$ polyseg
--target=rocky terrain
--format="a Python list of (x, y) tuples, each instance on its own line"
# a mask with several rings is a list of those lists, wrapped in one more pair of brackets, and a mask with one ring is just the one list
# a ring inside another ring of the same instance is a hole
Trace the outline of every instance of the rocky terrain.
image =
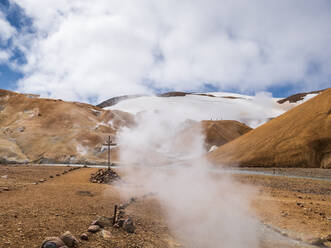
[(331, 87), (310, 100), (292, 109), (280, 116), (274, 119), (246, 134), (221, 147), (208, 155), (209, 159), (218, 165), (224, 164), (245, 166), (268, 167), (304, 167), (327, 168), (331, 168)]
[[(127, 198), (122, 198), (115, 186), (111, 185), (89, 182), (91, 174), (98, 174), (98, 168), (84, 168), (72, 170), (72, 167), (11, 165), (0, 165), (0, 185), (6, 185), (6, 190), (0, 190), (0, 247), (17, 248), (40, 247), (47, 237), (63, 237), (67, 230), (79, 240), (79, 247), (115, 247), (160, 247), (165, 248), (186, 247), (171, 231), (168, 226), (166, 216), (161, 205), (152, 194), (141, 197), (132, 196)], [(259, 248), (302, 248), (331, 247), (331, 243), (327, 238), (331, 231), (330, 225), (331, 209), (330, 182), (321, 180), (289, 178), (285, 176), (273, 176), (236, 174), (233, 179), (258, 188), (258, 192), (255, 196), (251, 206), (261, 222), (260, 239)], [(134, 229), (120, 228), (116, 225), (112, 225), (115, 204), (118, 206), (117, 220), (126, 220), (130, 218), (134, 224)], [(314, 178), (314, 169), (309, 169), (310, 175)], [(216, 177), (221, 179), (222, 175), (214, 173)], [(121, 171), (116, 170), (122, 177)], [(133, 229), (133, 233), (127, 232)], [(300, 170), (296, 169), (299, 175)]]
[(280, 105), (281, 104), (288, 102), (289, 103), (295, 103), (304, 100), (305, 97), (311, 95), (317, 95), (324, 91), (325, 90), (319, 90), (315, 91), (301, 93), (298, 93), (285, 98), (281, 99), (277, 101)]

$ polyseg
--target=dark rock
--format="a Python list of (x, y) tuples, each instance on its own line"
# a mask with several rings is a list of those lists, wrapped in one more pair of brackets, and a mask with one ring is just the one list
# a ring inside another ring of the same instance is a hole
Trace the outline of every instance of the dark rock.
[(90, 239), (89, 238), (87, 234), (85, 233), (81, 234), (80, 237), (81, 239), (86, 241)]
[(76, 193), (77, 195), (86, 196), (93, 197), (94, 195), (89, 191), (77, 191)]
[(52, 176), (51, 174), (50, 178), (54, 178), (53, 174)]
[(123, 227), (125, 220), (123, 219), (118, 219), (116, 223), (116, 225), (120, 226), (118, 227)]
[(50, 242), (46, 242), (43, 246), (43, 248), (58, 248), (58, 247), (54, 242), (48, 241)]
[(313, 238), (309, 240), (308, 241), (309, 244), (319, 246), (324, 245), (324, 243), (323, 239), (319, 238)]
[(123, 228), (126, 232), (130, 233), (134, 233), (135, 229), (134, 223), (133, 222), (131, 218), (129, 218), (125, 220), (123, 224)]
[(47, 237), (43, 242), (41, 247), (44, 248), (53, 248), (66, 247), (66, 246), (62, 240), (58, 237)]

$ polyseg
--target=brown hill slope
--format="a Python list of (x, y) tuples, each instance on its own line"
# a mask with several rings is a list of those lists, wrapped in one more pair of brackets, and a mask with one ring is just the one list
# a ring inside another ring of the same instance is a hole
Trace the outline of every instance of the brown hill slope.
[(116, 132), (120, 127), (133, 124), (133, 116), (127, 113), (119, 111), (109, 111), (87, 104), (48, 99), (42, 99), (8, 91), (0, 90), (0, 158), (1, 162), (36, 162), (45, 163), (49, 162), (72, 163), (83, 163), (87, 162), (96, 163), (106, 162), (105, 161), (107, 155), (102, 146), (108, 135), (115, 136)]
[(318, 167), (331, 168), (331, 87), (319, 95), (295, 108), (272, 120), (254, 130), (223, 146), (208, 155), (208, 158), (215, 164), (223, 164), (244, 166), (287, 167)]
[[(187, 126), (184, 130), (182, 134), (188, 137), (192, 137), (190, 136), (195, 135), (201, 131), (205, 138), (205, 146), (207, 150), (214, 146), (220, 146), (225, 144), (252, 130), (253, 129), (244, 124), (240, 122), (232, 120), (223, 120), (215, 121), (208, 120), (199, 122), (192, 121), (188, 121)], [(190, 138), (186, 139), (189, 140)]]

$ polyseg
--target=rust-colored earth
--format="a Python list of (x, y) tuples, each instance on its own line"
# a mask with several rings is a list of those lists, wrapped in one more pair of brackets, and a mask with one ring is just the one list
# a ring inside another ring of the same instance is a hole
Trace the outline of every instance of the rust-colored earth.
[[(0, 247), (26, 248), (39, 247), (43, 239), (48, 236), (56, 236), (68, 230), (77, 236), (86, 231), (90, 223), (100, 215), (112, 217), (114, 205), (123, 202), (117, 191), (112, 186), (89, 183), (90, 174), (95, 172), (98, 168), (82, 168), (62, 174), (69, 167), (33, 166), (9, 166), (1, 165), (0, 170), (0, 176), (7, 175), (8, 179), (0, 178), (0, 188), (8, 187), (10, 191), (1, 191), (0, 196)], [(306, 240), (310, 237), (320, 237), (331, 233), (331, 182), (327, 180), (316, 180), (300, 178), (273, 177), (264, 175), (234, 175), (235, 179), (258, 187), (259, 193), (254, 200), (252, 206), (256, 211), (262, 222), (280, 229), (293, 238)], [(161, 207), (153, 197), (138, 200), (126, 210), (136, 223), (137, 231), (133, 234), (128, 234), (123, 229), (107, 228), (111, 233), (111, 240), (106, 240), (99, 234), (92, 234), (89, 241), (82, 241), (80, 247), (178, 247), (182, 247), (167, 227)], [(44, 178), (48, 180), (44, 183), (32, 184)], [(261, 247), (278, 247), (262, 244)], [(90, 192), (89, 194), (80, 194), (79, 191)], [(310, 174), (314, 174), (313, 168)], [(55, 178), (49, 178), (52, 174)]]

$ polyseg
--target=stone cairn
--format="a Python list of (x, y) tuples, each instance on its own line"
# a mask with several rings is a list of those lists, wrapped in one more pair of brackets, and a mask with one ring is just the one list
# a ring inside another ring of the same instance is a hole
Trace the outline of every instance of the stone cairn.
[(115, 181), (120, 180), (120, 176), (113, 170), (109, 168), (110, 169), (100, 169), (95, 173), (91, 174), (90, 181), (90, 182), (95, 183), (110, 184), (114, 182)]

